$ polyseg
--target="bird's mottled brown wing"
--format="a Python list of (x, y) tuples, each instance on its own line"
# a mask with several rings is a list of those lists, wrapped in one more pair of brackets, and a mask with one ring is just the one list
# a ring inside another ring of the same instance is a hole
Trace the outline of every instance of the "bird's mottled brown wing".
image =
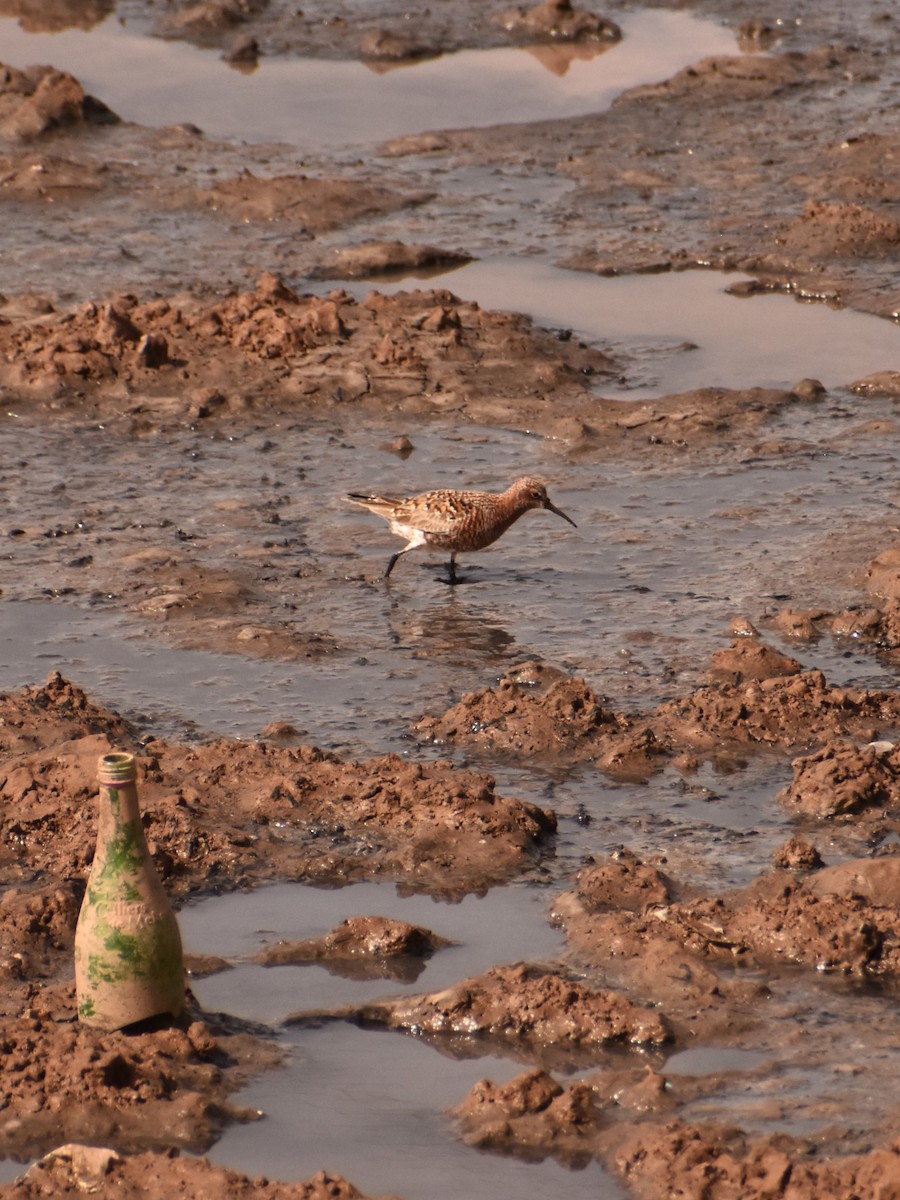
[(472, 515), (473, 508), (472, 501), (473, 493), (439, 490), (417, 496), (403, 502), (398, 507), (393, 514), (395, 522), (432, 534), (447, 534)]

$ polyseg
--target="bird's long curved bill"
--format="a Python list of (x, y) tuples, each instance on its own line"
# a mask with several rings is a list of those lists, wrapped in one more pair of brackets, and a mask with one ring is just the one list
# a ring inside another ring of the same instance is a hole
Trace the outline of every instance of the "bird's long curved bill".
[(545, 507), (568, 522), (573, 527), (577, 528), (576, 522), (564, 512), (548, 500)]

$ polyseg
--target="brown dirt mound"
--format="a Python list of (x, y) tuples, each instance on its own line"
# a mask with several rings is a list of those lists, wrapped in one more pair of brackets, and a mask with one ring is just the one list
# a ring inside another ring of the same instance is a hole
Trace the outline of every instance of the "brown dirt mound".
[(425, 717), (414, 726), (417, 733), (437, 743), (469, 743), (491, 753), (554, 757), (564, 752), (569, 761), (589, 759), (611, 775), (640, 777), (662, 766), (667, 759), (683, 753), (716, 755), (729, 748), (760, 744), (780, 749), (809, 745), (836, 735), (857, 735), (873, 741), (900, 718), (900, 692), (832, 687), (820, 671), (801, 671), (799, 664), (755, 639), (736, 639), (733, 648), (716, 655), (710, 675), (728, 681), (711, 683), (644, 713), (622, 714), (606, 709), (585, 681), (548, 669), (532, 679), (534, 663), (512, 669), (493, 687), (469, 693), (442, 715)]
[(793, 780), (776, 797), (792, 810), (821, 819), (859, 813), (868, 809), (882, 810), (895, 807), (900, 797), (900, 749), (886, 742), (861, 746), (845, 742), (830, 742), (811, 755), (799, 757), (792, 762)]
[(544, 1071), (538, 1070), (521, 1075), (500, 1086), (487, 1079), (480, 1081), (451, 1113), (459, 1123), (464, 1141), (470, 1145), (537, 1160), (551, 1156), (573, 1167), (582, 1166), (592, 1157), (601, 1118), (592, 1088), (582, 1083), (564, 1088)]
[[(377, 916), (348, 918), (323, 937), (296, 942), (280, 941), (265, 947), (253, 960), (265, 966), (318, 962), (336, 964), (339, 972), (357, 978), (376, 978), (386, 974), (396, 977), (406, 977), (402, 964), (394, 964), (393, 960), (424, 959), (450, 942), (428, 929), (399, 920)], [(415, 968), (411, 973), (414, 978), (419, 972)]]
[(372, 1002), (352, 1011), (358, 1021), (443, 1037), (458, 1035), (487, 1039), (517, 1053), (562, 1056), (591, 1053), (611, 1044), (639, 1047), (660, 1046), (673, 1036), (662, 1015), (651, 1009), (638, 1007), (614, 991), (593, 989), (549, 970), (525, 964), (493, 968), (479, 977), (467, 979), (444, 991), (423, 996)]
[(204, 1197), (210, 1200), (366, 1200), (362, 1193), (341, 1177), (321, 1171), (308, 1181), (285, 1183), (259, 1177), (252, 1180), (238, 1172), (212, 1164), (207, 1159), (148, 1152), (123, 1156), (112, 1150), (68, 1143), (35, 1164), (15, 1183), (0, 1186), (1, 1200), (76, 1200), (88, 1193), (131, 1200), (168, 1200), (176, 1196)]
[(698, 1128), (678, 1121), (663, 1125), (652, 1123), (617, 1127), (602, 1158), (611, 1169), (615, 1169), (639, 1200), (654, 1200), (669, 1195), (703, 1196), (705, 1200), (769, 1200), (774, 1196), (794, 1200), (815, 1200), (822, 1196), (869, 1197), (896, 1195), (900, 1166), (900, 1141), (861, 1154), (840, 1158), (820, 1158), (809, 1143), (777, 1135), (762, 1139), (751, 1139), (733, 1129)]
[[(10, 980), (53, 974), (61, 952), (70, 952), (82, 884), (94, 852), (97, 758), (115, 748), (138, 754), (138, 784), (148, 842), (169, 893), (176, 898), (198, 891), (228, 890), (271, 878), (346, 880), (383, 873), (420, 888), (465, 892), (518, 873), (556, 826), (552, 812), (496, 794), (491, 775), (456, 769), (446, 762), (418, 764), (391, 754), (354, 764), (312, 747), (221, 741), (198, 746), (152, 741), (141, 743), (132, 726), (95, 705), (79, 689), (54, 672), (45, 686), (0, 696), (4, 761), (0, 777), (0, 864), (11, 887), (0, 899), (3, 936), (2, 973)], [(35, 877), (51, 881), (37, 887)]]
[(14, 142), (29, 141), (57, 128), (89, 122), (111, 123), (119, 120), (106, 106), (86, 94), (75, 77), (48, 66), (32, 66), (23, 71), (0, 63), (0, 138)]
[(786, 249), (793, 254), (804, 254), (819, 257), (870, 257), (895, 252), (900, 242), (900, 220), (886, 212), (880, 212), (864, 205), (810, 200), (805, 203), (801, 216), (787, 226), (782, 235)]
[(275, 1047), (247, 1034), (214, 1032), (205, 1021), (196, 1021), (185, 1029), (173, 1028), (142, 1033), (101, 1033), (75, 1021), (74, 989), (70, 983), (38, 991), (20, 1014), (0, 1020), (0, 1037), (4, 1066), (0, 1088), (0, 1106), (4, 1115), (0, 1137), (0, 1154), (27, 1159), (67, 1140), (114, 1141), (122, 1150), (181, 1147), (198, 1151), (211, 1146), (227, 1122), (250, 1115), (229, 1105), (226, 1097), (244, 1082), (249, 1072), (274, 1066), (281, 1058)]
[[(794, 963), (828, 972), (896, 982), (900, 976), (900, 857), (855, 860), (803, 876), (780, 870), (758, 877), (750, 887), (720, 896), (700, 896), (662, 902), (650, 900), (639, 910), (632, 910), (629, 895), (620, 909), (600, 907), (593, 900), (598, 874), (590, 868), (576, 877), (575, 891), (559, 898), (555, 907), (572, 945), (592, 956), (615, 955), (618, 970), (674, 1014), (681, 1005), (665, 966), (674, 951), (689, 961), (700, 982), (709, 973), (700, 964), (733, 963), (752, 966)], [(611, 893), (600, 876), (601, 895), (606, 901)], [(715, 980), (713, 992), (728, 986), (725, 980)], [(644, 960), (655, 960), (656, 970), (648, 972)]]

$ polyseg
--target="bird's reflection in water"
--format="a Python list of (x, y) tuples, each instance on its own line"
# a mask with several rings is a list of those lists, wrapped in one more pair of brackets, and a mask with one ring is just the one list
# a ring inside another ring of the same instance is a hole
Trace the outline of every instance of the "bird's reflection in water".
[(394, 645), (412, 648), (418, 657), (439, 658), (466, 665), (507, 659), (514, 651), (515, 639), (501, 624), (499, 614), (483, 607), (474, 610), (457, 598), (456, 590), (447, 588), (445, 597), (421, 607), (412, 608), (407, 600), (392, 598), (388, 616)]

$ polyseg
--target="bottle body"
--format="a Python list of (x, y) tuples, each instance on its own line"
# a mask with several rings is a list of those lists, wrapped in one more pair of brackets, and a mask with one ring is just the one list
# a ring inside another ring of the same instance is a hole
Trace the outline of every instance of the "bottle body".
[(75, 970), (79, 1020), (109, 1031), (152, 1017), (166, 1015), (176, 1016), (183, 1010), (185, 990), (182, 947), (178, 925), (149, 854), (139, 810), (134, 759), (130, 754), (114, 753), (100, 758), (98, 777), (100, 785), (97, 845), (75, 933)]

